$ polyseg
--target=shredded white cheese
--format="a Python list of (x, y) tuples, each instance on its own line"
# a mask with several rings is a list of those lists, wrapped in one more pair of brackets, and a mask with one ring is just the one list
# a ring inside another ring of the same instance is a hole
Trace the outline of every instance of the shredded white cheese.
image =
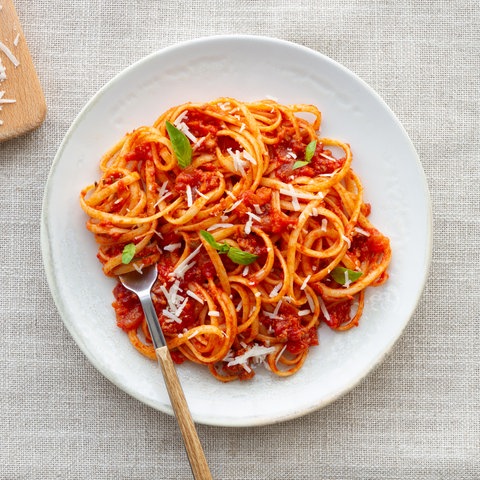
[(230, 148), (228, 148), (227, 151), (230, 156), (233, 160), (234, 167), (236, 171), (238, 171), (243, 175), (245, 175), (245, 168), (247, 164), (247, 162), (241, 159), (240, 156), (241, 152), (237, 150), (235, 152)]
[(320, 153), (319, 155), (326, 159), (330, 160), (335, 162), (336, 160), (336, 159), (332, 157), (327, 155), (324, 153)]
[(132, 265), (138, 273), (143, 274), (143, 270), (144, 264), (137, 265), (134, 261), (134, 263), (132, 263)]
[(158, 199), (154, 206), (156, 208), (167, 198), (172, 194), (171, 192), (167, 192)]
[(314, 312), (315, 308), (315, 306), (313, 298), (307, 293), (306, 294), (307, 301), (309, 305), (309, 307), (311, 312)]
[(242, 154), (244, 159), (250, 162), (251, 164), (256, 165), (257, 165), (257, 163), (255, 159), (248, 151), (244, 150)]
[(211, 231), (223, 228), (227, 228), (232, 227), (235, 225), (231, 223), (217, 223), (207, 228), (207, 231)]
[(365, 236), (370, 236), (370, 233), (367, 231), (359, 227), (354, 227), (354, 230), (359, 233)]
[(6, 69), (0, 57), (0, 82), (3, 82), (7, 77), (6, 73)]
[(271, 291), (269, 295), (270, 298), (272, 298), (278, 295), (283, 286), (283, 282), (279, 282)]
[(168, 310), (164, 309), (161, 313), (171, 321), (173, 321), (177, 323), (181, 323), (181, 319), (174, 314)]
[(327, 321), (330, 321), (331, 318), (324, 302), (322, 298), (323, 297), (317, 296), (318, 299), (322, 313)]
[(204, 304), (204, 300), (201, 298), (191, 290), (189, 288), (186, 292), (186, 294), (198, 302), (202, 304)]
[(164, 250), (169, 251), (167, 252), (172, 252), (180, 248), (181, 248), (181, 243), (174, 243), (164, 246)]
[(198, 247), (177, 266), (174, 271), (169, 274), (169, 276), (175, 276), (181, 278), (183, 278), (185, 272), (189, 270), (195, 264), (194, 260), (192, 263), (191, 261), (199, 252), (202, 246), (201, 244), (199, 247)]
[(306, 287), (311, 277), (311, 275), (308, 275), (304, 280), (300, 288), (300, 290), (304, 290)]
[(260, 206), (257, 204), (252, 205), (254, 206), (255, 212), (259, 215), (261, 215), (263, 213)]
[(19, 60), (16, 57), (11, 51), (4, 43), (0, 41), (0, 49), (9, 59), (13, 64), (17, 68), (20, 64)]
[(224, 211), (227, 213), (228, 213), (236, 209), (243, 201), (243, 199), (240, 199), (238, 200), (232, 204), (229, 208)]
[(194, 189), (197, 194), (201, 197), (205, 199), (208, 199), (209, 197), (200, 191), (195, 187), (195, 189)]
[(187, 205), (189, 207), (191, 207), (193, 205), (193, 201), (192, 190), (190, 185), (187, 185), (186, 187)]
[(346, 242), (349, 248), (350, 248), (351, 244), (351, 242), (349, 238), (344, 235), (342, 235), (342, 239)]
[(282, 304), (282, 300), (280, 300), (277, 304), (275, 308), (273, 313), (274, 315), (278, 315), (280, 309)]
[(183, 122), (179, 122), (178, 125), (176, 125), (178, 129), (179, 130), (185, 134), (185, 136), (195, 144), (198, 140), (190, 131), (187, 124)]
[(185, 119), (186, 119), (187, 113), (188, 115), (188, 110), (186, 110), (180, 113), (180, 114), (173, 123), (178, 129), (178, 125)]
[(268, 354), (275, 352), (276, 348), (274, 347), (266, 347), (256, 344), (255, 344), (247, 350), (243, 354), (236, 357), (228, 362), (227, 366), (242, 365), (246, 365), (249, 359), (254, 359), (255, 363), (259, 363), (263, 362)]

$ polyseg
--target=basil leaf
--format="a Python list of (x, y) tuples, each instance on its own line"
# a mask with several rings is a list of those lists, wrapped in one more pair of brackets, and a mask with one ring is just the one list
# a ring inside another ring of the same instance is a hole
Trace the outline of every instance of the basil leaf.
[(248, 265), (254, 262), (258, 257), (258, 256), (242, 250), (238, 248), (229, 246), (227, 243), (220, 244), (214, 239), (213, 235), (206, 231), (200, 229), (200, 233), (207, 243), (221, 254), (226, 254), (234, 262), (238, 264), (244, 265)]
[(126, 245), (125, 245), (123, 250), (122, 253), (122, 263), (125, 264), (129, 264), (132, 260), (134, 257), (136, 252), (136, 248), (135, 244), (131, 243), (130, 243)]
[(312, 159), (316, 149), (317, 143), (316, 139), (315, 141), (311, 141), (307, 146), (305, 152), (305, 161), (309, 163)]
[(188, 139), (185, 134), (176, 127), (168, 121), (166, 123), (166, 127), (173, 149), (175, 155), (177, 159), (178, 165), (183, 169), (190, 165), (192, 160), (192, 148)]
[(207, 242), (207, 243), (221, 254), (227, 253), (230, 249), (229, 245), (225, 243), (221, 244), (216, 241), (213, 236), (213, 235), (206, 231), (202, 230), (201, 229), (200, 233), (202, 236)]
[(293, 170), (297, 169), (309, 164), (311, 162), (305, 161), (296, 161), (293, 166), (292, 169)]
[(334, 280), (338, 283), (342, 285), (346, 284), (348, 279), (349, 282), (353, 282), (359, 279), (363, 274), (362, 272), (358, 271), (351, 270), (343, 267), (337, 267), (332, 270), (331, 275)]
[(230, 247), (229, 252), (228, 250), (227, 256), (234, 262), (238, 264), (244, 265), (248, 265), (254, 262), (258, 257), (258, 255), (255, 255), (235, 247)]
[(308, 165), (311, 161), (315, 152), (317, 143), (317, 141), (315, 140), (309, 143), (306, 148), (305, 153), (305, 160), (300, 160), (295, 162), (292, 168), (292, 170)]

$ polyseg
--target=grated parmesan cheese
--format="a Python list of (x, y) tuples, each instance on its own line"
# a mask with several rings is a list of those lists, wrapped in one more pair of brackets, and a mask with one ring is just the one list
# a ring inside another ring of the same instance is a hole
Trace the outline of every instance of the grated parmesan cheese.
[(11, 51), (4, 43), (0, 41), (0, 49), (9, 59), (13, 64), (17, 68), (20, 64), (19, 60), (16, 57)]
[(179, 116), (177, 117), (173, 123), (176, 127), (185, 119), (186, 119), (187, 113), (188, 115), (188, 110), (184, 110), (186, 111), (181, 112)]
[(248, 151), (244, 150), (242, 153), (243, 158), (251, 163), (251, 164), (256, 165), (257, 165), (257, 163), (255, 159)]
[(342, 239), (346, 242), (349, 248), (350, 248), (351, 244), (351, 242), (349, 238), (347, 236), (343, 235), (342, 234)]
[(198, 140), (197, 137), (196, 137), (191, 133), (187, 124), (183, 122), (179, 122), (179, 124), (175, 126), (177, 126), (178, 130), (179, 130), (186, 135), (185, 136), (195, 144)]
[(256, 214), (261, 215), (263, 213), (259, 205), (258, 204), (254, 204), (253, 206), (255, 210)]
[(271, 319), (277, 320), (281, 320), (283, 318), (277, 314), (273, 313), (263, 310), (262, 312), (264, 316), (265, 316)]
[(227, 223), (217, 223), (207, 228), (207, 231), (211, 231), (216, 230), (222, 228), (227, 228), (235, 226), (233, 225), (235, 224)]
[(186, 187), (187, 205), (189, 207), (191, 207), (193, 205), (193, 201), (192, 190), (190, 185), (187, 185)]
[(208, 200), (209, 198), (209, 197), (200, 191), (195, 186), (195, 193), (196, 193), (203, 198)]
[(300, 290), (305, 290), (306, 287), (311, 277), (311, 275), (308, 275), (304, 280), (300, 288)]
[(242, 365), (246, 365), (249, 359), (254, 359), (255, 363), (259, 363), (263, 362), (268, 354), (275, 352), (276, 348), (274, 347), (267, 347), (255, 344), (244, 353), (234, 358), (228, 362), (227, 366)]
[(283, 286), (283, 282), (279, 282), (271, 291), (269, 295), (270, 298), (272, 298), (278, 295)]
[(232, 204), (229, 208), (224, 211), (227, 213), (228, 213), (236, 209), (243, 201), (243, 199), (241, 199)]
[(370, 233), (367, 231), (359, 227), (354, 227), (354, 230), (359, 233), (365, 236), (370, 236)]
[(234, 167), (236, 171), (239, 171), (242, 175), (246, 175), (245, 169), (246, 164), (247, 166), (247, 162), (246, 162), (240, 158), (240, 151), (236, 150), (235, 152), (230, 148), (228, 148), (227, 151), (230, 156), (233, 160)]
[(164, 250), (169, 251), (167, 252), (172, 252), (180, 248), (181, 248), (181, 243), (174, 243), (164, 246)]
[(186, 292), (186, 294), (195, 300), (202, 304), (204, 304), (204, 300), (201, 298), (191, 290), (189, 288)]
[(317, 296), (318, 299), (322, 313), (327, 321), (330, 321), (331, 319), (330, 315), (322, 298), (323, 297)]
[(132, 265), (139, 274), (143, 274), (143, 269), (144, 265), (143, 263), (139, 265), (138, 266), (135, 262), (133, 263), (132, 264)]
[(203, 245), (200, 245), (177, 266), (174, 271), (169, 274), (169, 276), (174, 276), (179, 278), (183, 278), (185, 272), (189, 270), (196, 263), (194, 262), (189, 263), (199, 252), (202, 246)]
[(306, 294), (307, 301), (309, 305), (309, 307), (311, 312), (314, 312), (315, 310), (315, 306), (313, 298), (307, 293)]

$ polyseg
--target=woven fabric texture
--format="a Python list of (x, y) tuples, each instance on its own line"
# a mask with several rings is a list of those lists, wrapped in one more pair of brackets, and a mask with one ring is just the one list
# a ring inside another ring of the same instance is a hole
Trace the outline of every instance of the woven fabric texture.
[(54, 304), (44, 274), (40, 243), (41, 202), (48, 173), (56, 152), (73, 119), (93, 94), (121, 70), (153, 51), (194, 37), (227, 33), (261, 34), (296, 42), (323, 53), (352, 70), (378, 92), (402, 122), (418, 152), (430, 188), (434, 220), (433, 258), (428, 281), (416, 312), (399, 341), (383, 363), (350, 393), (323, 409), (302, 418), (271, 426), (237, 429), (199, 426), (198, 430), (215, 479), (473, 479), (480, 479), (480, 350), (479, 346), (480, 294), (476, 283), (480, 275), (478, 244), (480, 237), (480, 29), (478, 0), (150, 0), (15, 1), (49, 108), (46, 121), (38, 130), (0, 145), (0, 232), (3, 264), (0, 273), (0, 480), (39, 479), (191, 479), (191, 474), (175, 420), (138, 402), (110, 383), (90, 364), (66, 330)]

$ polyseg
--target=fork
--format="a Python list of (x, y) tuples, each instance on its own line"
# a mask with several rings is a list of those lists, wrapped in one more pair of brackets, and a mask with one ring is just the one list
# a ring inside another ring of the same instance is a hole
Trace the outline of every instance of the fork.
[(141, 303), (155, 350), (157, 359), (161, 369), (169, 396), (182, 436), (193, 475), (196, 480), (213, 480), (193, 421), (172, 359), (152, 301), (150, 292), (157, 278), (157, 268), (155, 264), (144, 268), (141, 272), (135, 271), (120, 275), (119, 279), (123, 286), (137, 295)]

